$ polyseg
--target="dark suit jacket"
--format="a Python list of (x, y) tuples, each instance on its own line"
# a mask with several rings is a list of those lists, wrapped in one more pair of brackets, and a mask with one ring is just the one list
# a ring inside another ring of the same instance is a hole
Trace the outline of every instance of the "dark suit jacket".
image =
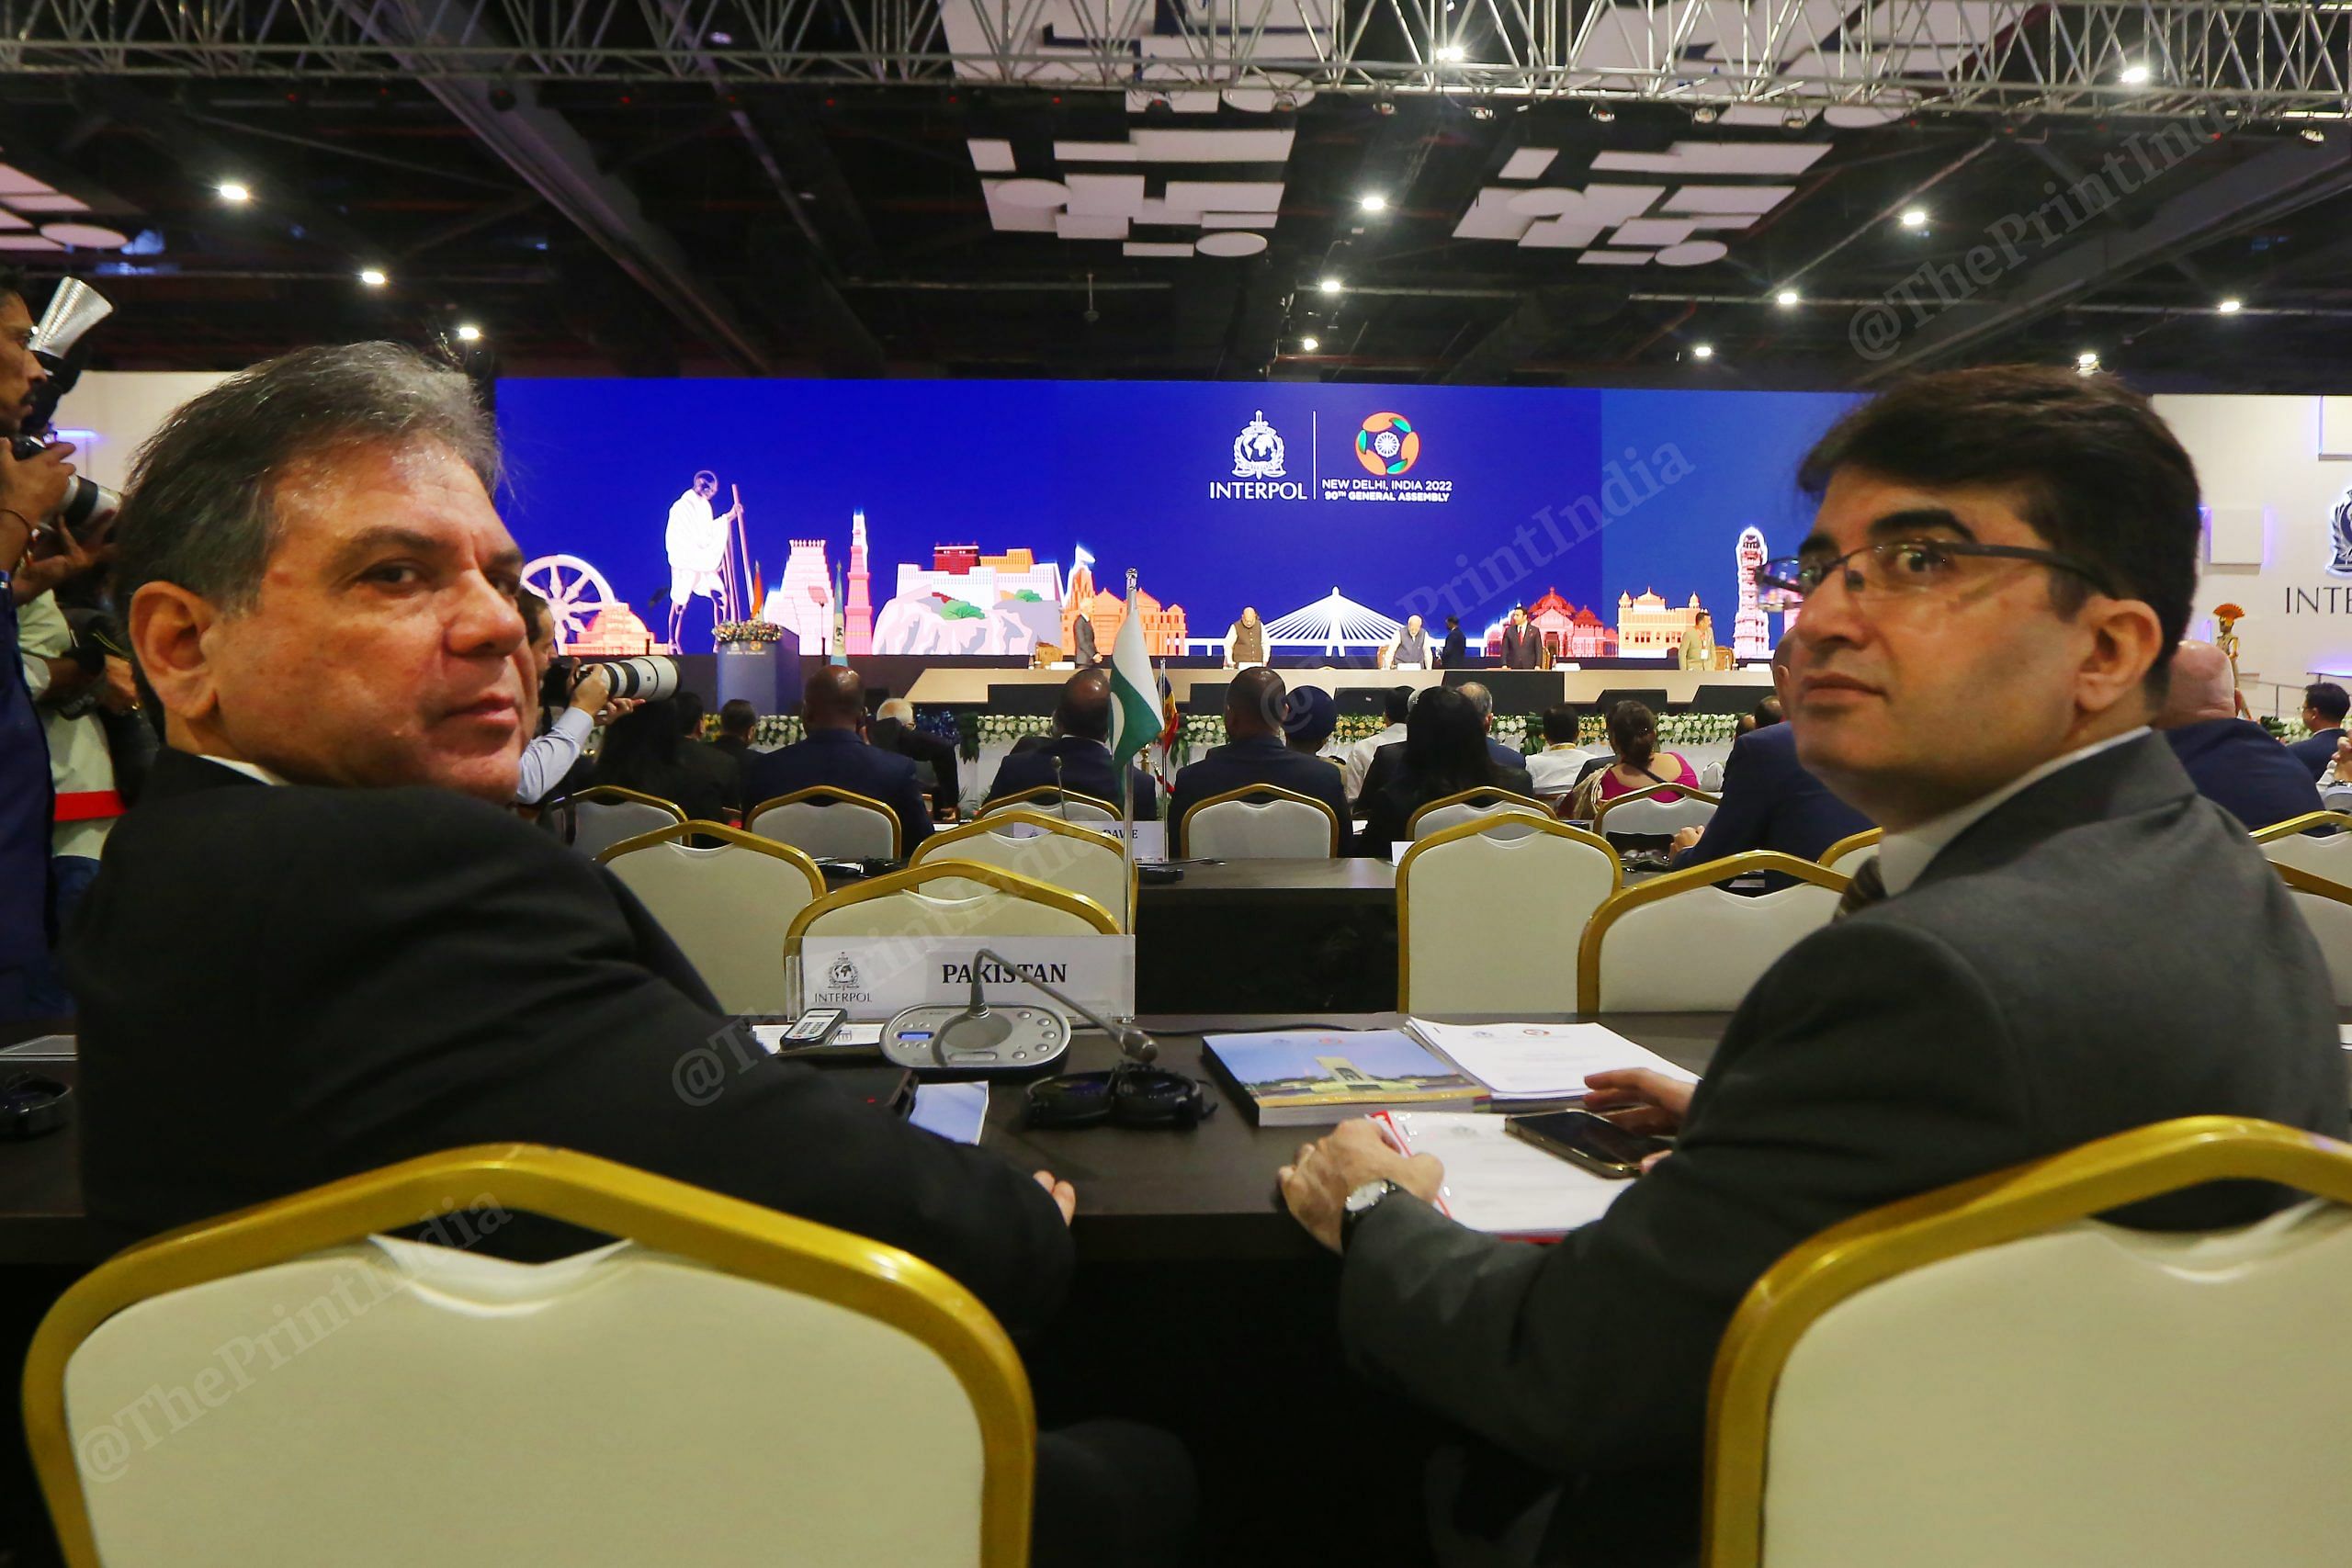
[(810, 732), (802, 741), (765, 753), (746, 756), (743, 764), (746, 809), (802, 789), (828, 785), (862, 794), (892, 807), (902, 826), (901, 852), (908, 855), (934, 830), (911, 761), (893, 751), (867, 744), (858, 734), (845, 729), (821, 729)]
[(1458, 627), (1445, 634), (1440, 654), (1440, 661), (1443, 668), (1456, 668), (1464, 665), (1467, 660), (1465, 634)]
[(1873, 826), (1860, 813), (1838, 799), (1798, 761), (1793, 728), (1782, 722), (1758, 729), (1736, 739), (1724, 766), (1721, 803), (1696, 845), (1674, 856), (1674, 867), (1702, 863), (1754, 850), (1780, 851), (1810, 861), (1842, 838)]
[(2194, 722), (2162, 732), (2199, 792), (2224, 807), (2250, 830), (2324, 809), (2314, 777), (2296, 756), (2256, 723), (2234, 717), (2221, 717)]
[[(1060, 787), (1120, 805), (1110, 750), (1103, 743), (1078, 737), (1059, 736), (1046, 745), (1004, 759), (984, 799), (989, 801), (1040, 786), (1057, 784), (1055, 759), (1061, 760)], [(1134, 817), (1137, 821), (1156, 819), (1158, 813), (1157, 784), (1148, 774), (1130, 767), (1127, 777), (1135, 793)]]
[[(72, 924), (66, 973), (80, 1003), (82, 1164), (89, 1210), (127, 1237), (145, 1235), (424, 1153), (514, 1139), (594, 1154), (892, 1243), (943, 1267), (1012, 1321), (1039, 1323), (1061, 1298), (1073, 1257), (1060, 1216), (1029, 1176), (992, 1155), (944, 1142), (849, 1098), (816, 1070), (718, 1037), (728, 1022), (678, 949), (610, 873), (500, 810), (443, 790), (264, 786), (217, 764), (165, 750), (141, 806), (114, 830), (102, 870)], [(709, 1093), (679, 1074), (697, 1056), (721, 1069)]]
[(676, 805), (690, 819), (719, 821), (727, 815), (726, 800), (716, 770), (688, 759), (687, 749), (695, 743), (681, 739), (676, 761), (663, 762), (646, 756), (632, 759), (625, 765), (617, 765), (609, 755), (599, 755), (593, 769), (594, 784), (628, 788)]
[(1501, 633), (1500, 650), (1503, 666), (1513, 669), (1535, 669), (1540, 661), (1541, 632), (1531, 623), (1522, 627), (1514, 627), (1507, 624)]
[(2314, 732), (2304, 739), (2284, 748), (2301, 761), (2315, 784), (2324, 772), (2345, 733), (2341, 726)]
[[(1548, 1248), (1504, 1242), (1463, 1228), (1416, 1200), (1392, 1197), (1360, 1224), (1342, 1269), (1341, 1338), (1361, 1369), (1553, 1473), (1640, 1468), (1689, 1499), (1693, 1533), (1711, 1368), (1724, 1327), (1749, 1285), (1792, 1246), (1859, 1212), (2156, 1121), (2211, 1111), (2254, 1116), (2343, 1137), (2347, 1105), (2331, 987), (2321, 954), (2274, 871), (2234, 822), (2197, 795), (2162, 741), (2152, 736), (2088, 758), (2030, 786), (1962, 832), (1905, 892), (1808, 935), (1761, 976), (1731, 1020), (1671, 1156), (1620, 1197), (1602, 1219)], [(2229, 1183), (2180, 1195), (2127, 1218), (2156, 1225), (2199, 1227), (2245, 1223), (2286, 1201), (2274, 1188)], [(2182, 918), (2183, 889), (2194, 889), (2198, 918)]]
[(896, 752), (918, 763), (931, 764), (934, 784), (928, 793), (934, 811), (955, 808), (960, 798), (960, 784), (956, 746), (950, 742), (894, 720), (877, 720), (870, 727), (872, 744)]
[(741, 753), (696, 739), (685, 738), (680, 741), (680, 762), (688, 770), (708, 780), (717, 790), (722, 807), (739, 814), (744, 807)]
[(1181, 826), (1185, 811), (1204, 799), (1254, 784), (1267, 784), (1301, 794), (1330, 805), (1339, 818), (1340, 855), (1350, 852), (1352, 838), (1351, 807), (1345, 797), (1341, 770), (1317, 756), (1293, 751), (1278, 737), (1261, 737), (1217, 746), (1178, 772), (1170, 791), (1170, 820)]

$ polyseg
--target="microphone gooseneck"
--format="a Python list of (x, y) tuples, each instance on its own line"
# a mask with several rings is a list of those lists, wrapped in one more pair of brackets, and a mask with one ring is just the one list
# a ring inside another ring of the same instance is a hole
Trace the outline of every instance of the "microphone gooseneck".
[(978, 989), (979, 964), (983, 959), (1001, 966), (1016, 979), (1038, 990), (1109, 1036), (1125, 1058), (1143, 1066), (1155, 1061), (1159, 1052), (1156, 1040), (1138, 1027), (1110, 1022), (1085, 1006), (1033, 974), (1025, 972), (990, 950), (981, 949), (975, 955), (973, 965), (975, 994)]

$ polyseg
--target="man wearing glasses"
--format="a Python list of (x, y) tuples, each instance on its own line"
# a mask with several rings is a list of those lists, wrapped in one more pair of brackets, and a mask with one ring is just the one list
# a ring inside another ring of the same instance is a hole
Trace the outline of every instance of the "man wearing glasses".
[[(1288, 1206), (1317, 1238), (1343, 1250), (1340, 1332), (1356, 1364), (1476, 1434), (1481, 1517), (1459, 1509), (1434, 1528), (1542, 1541), (1536, 1562), (1687, 1561), (1693, 1544), (1710, 1370), (1725, 1325), (1750, 1284), (1796, 1243), (1854, 1213), (2149, 1122), (2205, 1112), (2256, 1116), (2342, 1137), (2347, 1116), (2331, 989), (2320, 955), (2275, 874), (2233, 820), (2198, 794), (2150, 723), (2189, 614), (2200, 527), (2190, 460), (2144, 401), (2111, 381), (2039, 368), (1988, 368), (1927, 377), (1849, 414), (1804, 459), (1799, 480), (1820, 506), (1796, 558), (1767, 563), (1759, 578), (1804, 595), (1786, 689), (1801, 761), (1886, 832), (1878, 858), (1856, 876), (1839, 919), (1801, 941), (1750, 989), (1696, 1091), (1637, 1073), (1597, 1075), (1589, 1106), (1680, 1142), (1596, 1222), (1549, 1248), (1507, 1243), (1460, 1228), (1427, 1202), (1442, 1174), (1426, 1156), (1407, 1162), (1358, 1122), (1306, 1149), (1282, 1178)], [(2162, 1229), (2245, 1224), (2287, 1201), (2278, 1191), (2243, 1184), (2186, 1192), (2120, 1217)]]

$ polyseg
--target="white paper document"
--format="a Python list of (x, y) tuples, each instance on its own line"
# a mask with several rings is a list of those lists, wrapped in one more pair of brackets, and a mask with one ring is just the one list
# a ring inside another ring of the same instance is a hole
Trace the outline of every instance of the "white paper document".
[(1435, 1155), (1446, 1170), (1440, 1204), (1454, 1220), (1470, 1228), (1498, 1235), (1557, 1236), (1596, 1220), (1634, 1181), (1605, 1179), (1508, 1134), (1500, 1116), (1470, 1112), (1401, 1112), (1387, 1116), (1411, 1153)]
[(1444, 1024), (1416, 1018), (1410, 1021), (1413, 1032), (1467, 1074), (1487, 1087), (1495, 1100), (1562, 1099), (1584, 1095), (1588, 1073), (1625, 1068), (1648, 1068), (1682, 1082), (1697, 1082), (1697, 1077), (1602, 1024), (1499, 1022), (1476, 1024)]

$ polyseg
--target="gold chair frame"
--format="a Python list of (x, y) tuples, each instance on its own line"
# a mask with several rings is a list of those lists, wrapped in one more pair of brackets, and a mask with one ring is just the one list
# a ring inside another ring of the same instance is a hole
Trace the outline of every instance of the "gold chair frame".
[[(1125, 852), (1119, 840), (1091, 829), (1022, 807), (992, 812), (954, 828), (941, 830), (917, 847), (909, 863), (922, 866), (942, 853), (953, 858), (946, 847), (984, 833), (992, 833), (1007, 823), (1032, 826), (1051, 834), (1102, 847), (1125, 857)], [(1120, 930), (1131, 932), (1138, 897), (1138, 877), (1135, 861), (1128, 859), (1125, 918)]]
[(1498, 801), (1509, 807), (1519, 807), (1539, 815), (1556, 817), (1556, 812), (1547, 807), (1540, 798), (1510, 790), (1490, 785), (1458, 792), (1430, 801), (1415, 810), (1408, 819), (1406, 830), (1408, 840), (1416, 833), (1419, 821), (1428, 813), (1459, 805), (1466, 805), (1481, 800)]
[(743, 815), (744, 830), (757, 832), (755, 823), (758, 817), (770, 809), (795, 804), (810, 803), (854, 805), (880, 813), (887, 818), (891, 828), (891, 858), (901, 858), (904, 853), (904, 826), (894, 807), (878, 799), (840, 787), (821, 784), (811, 786), (763, 801), (752, 807)]
[(1826, 847), (1816, 858), (1816, 863), (1826, 868), (1841, 855), (1854, 850), (1881, 842), (1884, 829), (1877, 828), (1871, 828), (1841, 838)]
[(1834, 1307), (1878, 1282), (1935, 1262), (2030, 1235), (2169, 1192), (2223, 1179), (2258, 1179), (2352, 1205), (2352, 1145), (2268, 1122), (2227, 1116), (2199, 1116), (2153, 1124), (1870, 1211), (1825, 1230), (1787, 1253), (1749, 1289), (1720, 1345), (1711, 1381), (1702, 1540), (1706, 1568), (1757, 1568), (1762, 1558), (1766, 1460), (1771, 1404), (1784, 1368), (1805, 1332)]
[[(1115, 802), (1083, 792), (1061, 788), (1051, 784), (1044, 784), (985, 800), (975, 818), (1003, 809), (1018, 807), (1043, 801), (1049, 797), (1056, 801), (1071, 801), (1101, 808), (1115, 821), (1123, 818), (1122, 809)], [(1043, 805), (1035, 805), (1032, 808), (1045, 810)]]
[(787, 964), (798, 963), (806, 930), (823, 915), (864, 902), (888, 897), (903, 891), (918, 891), (929, 882), (953, 879), (980, 883), (997, 891), (1079, 916), (1102, 935), (1123, 935), (1112, 913), (1093, 898), (999, 867), (979, 863), (943, 859), (916, 864), (838, 889), (798, 911), (787, 926), (785, 953)]
[(1761, 873), (1778, 873), (1843, 895), (1850, 879), (1814, 863), (1775, 851), (1752, 851), (1657, 875), (1636, 886), (1622, 889), (1605, 901), (1588, 921), (1578, 945), (1577, 984), (1579, 1013), (1599, 1012), (1599, 964), (1606, 931), (1630, 910), (1685, 892)]
[[(1396, 906), (1397, 928), (1397, 1011), (1409, 1012), (1409, 919), (1408, 874), (1415, 861), (1427, 850), (1482, 834), (1498, 824), (1516, 824), (1541, 834), (1567, 839), (1597, 849), (1608, 856), (1611, 873), (1611, 890), (1603, 907), (1623, 889), (1623, 865), (1618, 852), (1599, 835), (1548, 816), (1537, 817), (1513, 809), (1441, 829), (1411, 843), (1398, 862), (1396, 874)], [(1579, 976), (1579, 999), (1583, 991)]]
[(2267, 843), (2299, 835), (2315, 828), (2333, 827), (2341, 829), (2352, 829), (2352, 815), (2326, 809), (2304, 814), (2249, 831), (2249, 837), (2257, 843)]
[(566, 802), (594, 804), (639, 804), (652, 806), (672, 813), (681, 824), (688, 819), (685, 812), (676, 803), (624, 786), (606, 784), (599, 784), (574, 792), (551, 805)]
[(1193, 803), (1177, 825), (1175, 855), (1189, 855), (1189, 826), (1191, 818), (1201, 810), (1216, 805), (1251, 800), (1280, 801), (1303, 804), (1313, 807), (1329, 820), (1329, 857), (1338, 857), (1341, 841), (1341, 824), (1340, 816), (1327, 802), (1275, 785), (1261, 784), (1224, 792)]
[(1697, 799), (1719, 807), (1722, 797), (1720, 793), (1708, 792), (1693, 784), (1659, 784), (1647, 786), (1597, 803), (1593, 824), (1594, 831), (1600, 831), (1610, 811), (1619, 806), (1635, 801), (1651, 799), (1667, 791), (1673, 791), (1685, 797)]
[(619, 840), (595, 855), (597, 863), (608, 863), (621, 855), (670, 843), (686, 844), (691, 848), (707, 848), (691, 845), (688, 840), (699, 837), (717, 839), (729, 846), (783, 860), (799, 869), (810, 883), (812, 899), (822, 897), (827, 890), (821, 872), (808, 853), (794, 846), (725, 824), (695, 819)]
[(1021, 1359), (1002, 1328), (972, 1293), (933, 1266), (893, 1247), (598, 1157), (539, 1145), (494, 1143), (422, 1156), (169, 1232), (119, 1254), (68, 1289), (45, 1315), (31, 1344), (23, 1382), (26, 1426), (34, 1462), (69, 1568), (102, 1568), (65, 1413), (64, 1381), (70, 1359), (86, 1338), (115, 1314), (155, 1296), (292, 1260), (490, 1199), (504, 1210), (533, 1213), (647, 1246), (741, 1278), (838, 1303), (895, 1326), (939, 1355), (971, 1397), (983, 1444), (980, 1562), (988, 1568), (1019, 1568), (1027, 1562), (1035, 1437), (1034, 1404)]

